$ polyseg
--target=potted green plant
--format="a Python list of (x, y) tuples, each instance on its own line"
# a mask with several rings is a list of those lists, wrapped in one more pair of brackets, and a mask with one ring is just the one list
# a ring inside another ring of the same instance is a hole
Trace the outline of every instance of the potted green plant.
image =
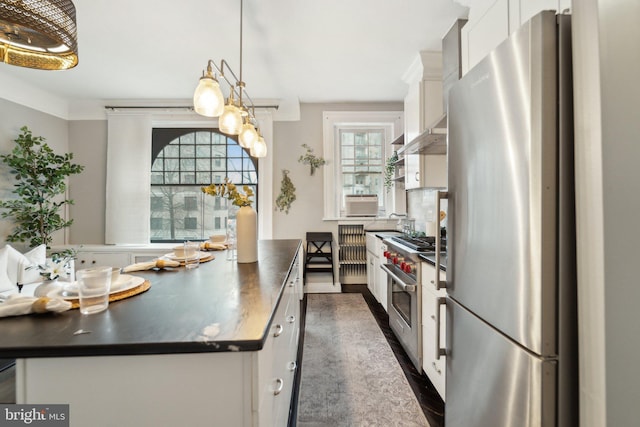
[(314, 151), (311, 147), (306, 144), (302, 144), (302, 147), (306, 149), (306, 153), (300, 156), (298, 160), (300, 163), (310, 165), (310, 175), (314, 175), (316, 169), (326, 164), (328, 162), (324, 158), (315, 156)]
[(56, 231), (70, 226), (74, 220), (64, 218), (59, 211), (67, 204), (73, 204), (73, 200), (65, 197), (68, 176), (83, 172), (84, 166), (72, 163), (73, 153), (57, 154), (45, 143), (45, 138), (33, 135), (25, 125), (15, 141), (16, 145), (10, 154), (0, 155), (2, 162), (9, 166), (16, 181), (13, 192), (18, 198), (0, 201), (1, 214), (2, 218), (12, 218), (16, 224), (14, 230), (5, 240), (12, 242), (28, 242), (33, 247), (44, 244), (49, 248), (52, 241), (52, 234)]
[(394, 151), (393, 155), (387, 158), (385, 165), (384, 174), (384, 186), (387, 191), (393, 186), (394, 179), (395, 175), (396, 163), (399, 158), (397, 152), (398, 151)]

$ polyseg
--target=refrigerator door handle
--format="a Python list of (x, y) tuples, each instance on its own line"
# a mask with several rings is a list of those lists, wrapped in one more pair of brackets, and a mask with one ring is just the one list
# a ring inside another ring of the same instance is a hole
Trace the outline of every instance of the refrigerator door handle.
[(435, 279), (435, 287), (437, 291), (446, 287), (446, 282), (444, 282), (440, 279), (440, 275), (441, 245), (441, 216), (440, 218), (441, 200), (444, 199), (448, 199), (448, 191), (438, 191), (436, 199), (436, 209), (437, 225), (435, 243), (435, 266), (436, 270)]
[(441, 323), (440, 307), (444, 305), (446, 309), (446, 297), (438, 297), (436, 300), (436, 315), (435, 334), (436, 340), (435, 345), (436, 355), (435, 353), (436, 359), (440, 359), (441, 356), (446, 356), (447, 352), (446, 348), (441, 348), (440, 331), (440, 321)]

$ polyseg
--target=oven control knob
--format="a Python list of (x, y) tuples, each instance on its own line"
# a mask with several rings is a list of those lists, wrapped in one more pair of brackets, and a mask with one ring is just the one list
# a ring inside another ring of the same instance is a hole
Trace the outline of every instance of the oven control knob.
[(405, 263), (404, 261), (400, 263), (400, 268), (402, 271), (406, 271), (406, 265), (407, 267), (406, 261)]
[(411, 274), (413, 270), (413, 268), (411, 264), (405, 264), (403, 271), (408, 274)]
[(383, 254), (384, 257), (388, 259), (390, 256), (390, 252), (388, 251), (384, 251)]
[(400, 261), (398, 260), (400, 259), (396, 254), (394, 257), (393, 255), (392, 263), (397, 265)]

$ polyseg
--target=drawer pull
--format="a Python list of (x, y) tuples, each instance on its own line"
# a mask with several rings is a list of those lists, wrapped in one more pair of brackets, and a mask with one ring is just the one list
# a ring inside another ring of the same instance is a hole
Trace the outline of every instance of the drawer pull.
[(293, 287), (295, 283), (295, 281), (293, 280), (289, 282), (289, 287)]
[(291, 315), (289, 316), (288, 316), (286, 320), (287, 320), (288, 323), (294, 323), (296, 319), (295, 316), (296, 315)]
[(273, 394), (277, 396), (278, 395), (281, 393), (284, 387), (284, 383), (283, 379), (279, 378), (277, 378), (276, 381), (276, 386), (273, 392)]
[(295, 371), (297, 368), (297, 362), (295, 361), (293, 361), (289, 363), (287, 367), (289, 371)]
[(281, 335), (284, 330), (284, 328), (281, 324), (277, 324), (279, 325), (276, 325), (276, 330), (273, 335), (275, 337), (277, 337)]

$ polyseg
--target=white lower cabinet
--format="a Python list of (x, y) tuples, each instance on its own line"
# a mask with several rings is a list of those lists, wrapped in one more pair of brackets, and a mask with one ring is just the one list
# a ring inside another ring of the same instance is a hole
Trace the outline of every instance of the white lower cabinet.
[(75, 263), (75, 267), (77, 270), (82, 269), (99, 266), (124, 267), (131, 263), (131, 255), (127, 252), (89, 252), (79, 251)]
[[(446, 336), (446, 315), (444, 305), (439, 305), (439, 299), (446, 297), (446, 292), (444, 289), (436, 290), (435, 280), (436, 268), (431, 264), (426, 262), (422, 262), (422, 301), (423, 345), (423, 370), (433, 384), (444, 401), (445, 397), (445, 387), (446, 357), (438, 355), (437, 341), (439, 337), (440, 347), (444, 347)], [(436, 328), (437, 314), (439, 310), (440, 317), (440, 327), (438, 331)], [(441, 280), (446, 279), (446, 272), (439, 270)]]

